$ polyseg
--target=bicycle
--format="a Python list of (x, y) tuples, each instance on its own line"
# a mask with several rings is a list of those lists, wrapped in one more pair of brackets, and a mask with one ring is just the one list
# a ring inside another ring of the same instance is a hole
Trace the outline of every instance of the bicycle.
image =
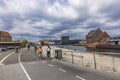
[(42, 53), (40, 51), (38, 54), (38, 58), (39, 60), (42, 59)]

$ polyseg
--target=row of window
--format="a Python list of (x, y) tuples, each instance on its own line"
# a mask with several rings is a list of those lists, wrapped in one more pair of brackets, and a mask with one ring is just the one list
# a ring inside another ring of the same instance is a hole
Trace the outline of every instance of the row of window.
[(0, 42), (11, 42), (13, 40), (11, 38), (5, 37), (0, 37)]

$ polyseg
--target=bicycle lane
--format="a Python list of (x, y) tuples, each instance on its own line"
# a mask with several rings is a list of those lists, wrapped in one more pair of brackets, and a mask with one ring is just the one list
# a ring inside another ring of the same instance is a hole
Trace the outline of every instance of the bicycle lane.
[(9, 51), (0, 52), (0, 65), (2, 63), (4, 58), (9, 55), (13, 52), (13, 50), (9, 50)]
[(38, 58), (36, 57), (35, 59), (35, 56), (33, 52), (31, 51), (27, 52), (23, 52), (25, 53), (21, 54), (19, 58), (20, 58), (21, 67), (22, 67), (24, 72), (28, 79), (29, 80), (86, 80), (82, 78), (80, 79), (77, 78), (71, 74), (70, 74), (66, 71), (61, 68), (55, 66), (47, 63), (48, 60), (45, 59), (37, 60)]
[(4, 59), (2, 62), (4, 65), (0, 66), (0, 80), (27, 80), (27, 78), (24, 73), (19, 63), (18, 58), (20, 53), (16, 53), (12, 52), (14, 53), (8, 54), (10, 55), (5, 58)]

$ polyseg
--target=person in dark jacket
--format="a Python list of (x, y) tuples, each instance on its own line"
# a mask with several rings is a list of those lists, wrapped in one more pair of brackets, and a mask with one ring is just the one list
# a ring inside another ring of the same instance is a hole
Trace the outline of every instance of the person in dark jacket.
[(35, 53), (37, 50), (37, 46), (34, 46)]

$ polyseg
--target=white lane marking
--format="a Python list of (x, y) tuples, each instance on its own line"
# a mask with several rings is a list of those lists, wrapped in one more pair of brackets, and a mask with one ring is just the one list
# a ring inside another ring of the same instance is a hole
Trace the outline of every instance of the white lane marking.
[(31, 79), (29, 75), (25, 69), (22, 63), (21, 62), (20, 57), (22, 53), (20, 53), (18, 59), (19, 62), (21, 67), (23, 70), (28, 79), (28, 80), (32, 80)]
[(47, 64), (51, 67), (53, 67), (55, 66), (51, 64)]
[(41, 62), (45, 64), (47, 62), (43, 61)]
[(62, 69), (58, 69), (59, 71), (66, 72), (66, 71)]
[(86, 77), (84, 75), (80, 74), (78, 74), (82, 77)]
[(83, 80), (87, 80), (79, 76), (74, 76), (77, 78)]
[(1, 65), (7, 58), (13, 54), (14, 53), (11, 53), (9, 54), (3, 58), (0, 62)]

